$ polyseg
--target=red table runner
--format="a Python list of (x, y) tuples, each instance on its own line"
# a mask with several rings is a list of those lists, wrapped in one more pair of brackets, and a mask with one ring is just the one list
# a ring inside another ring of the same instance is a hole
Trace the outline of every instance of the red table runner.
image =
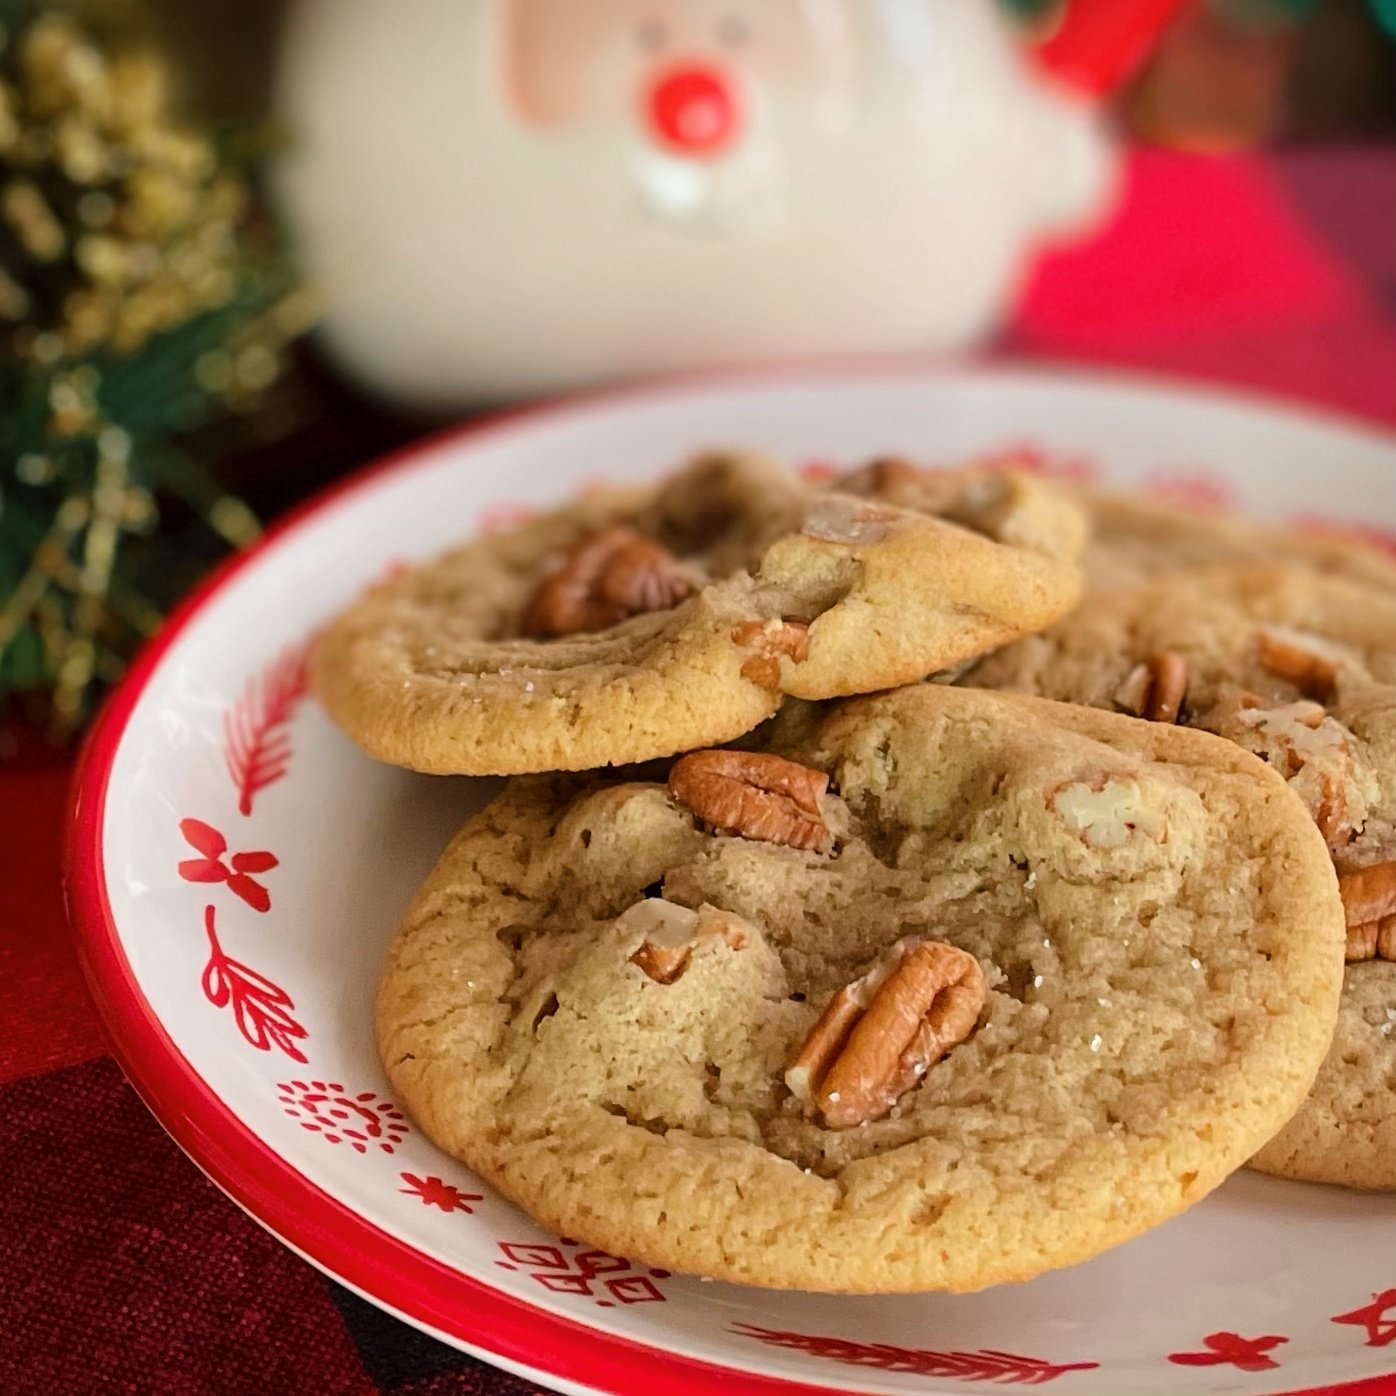
[[(424, 1337), (321, 1277), (241, 1214), (175, 1149), (127, 1086), (106, 1052), (72, 952), (60, 892), (60, 843), (71, 770), (49, 759), (20, 757), (0, 767), (0, 1310), (0, 1392), (7, 1396), (217, 1396), (313, 1392), (320, 1396), (513, 1396), (538, 1389)], [(1396, 149), (1376, 147), (1214, 160), (1147, 151), (1131, 160), (1123, 209), (1094, 242), (1046, 259), (1003, 346), (1007, 352), (1132, 366), (1268, 390), (1396, 425)], [(1396, 1378), (1344, 1388), (1344, 1396), (1394, 1396)]]

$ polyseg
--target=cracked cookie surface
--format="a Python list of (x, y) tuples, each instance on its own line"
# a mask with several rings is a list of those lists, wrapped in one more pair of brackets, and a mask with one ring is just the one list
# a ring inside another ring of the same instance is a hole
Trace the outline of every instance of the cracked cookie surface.
[[(1391, 883), (1396, 881), (1396, 602), (1362, 585), (1289, 568), (1220, 568), (1175, 573), (1125, 589), (1092, 590), (1077, 611), (1047, 632), (1016, 643), (970, 669), (963, 682), (1143, 714), (1150, 689), (1149, 666), (1167, 654), (1183, 671), (1179, 720), (1217, 733), (1263, 756), (1303, 799), (1345, 880), (1362, 869), (1391, 867)], [(1365, 958), (1349, 965), (1334, 1044), (1310, 1097), (1291, 1123), (1253, 1161), (1263, 1171), (1316, 1181), (1396, 1191), (1396, 954), (1395, 899), (1356, 916), (1350, 929), (1367, 931)]]
[[(314, 647), (310, 668), (315, 691), (335, 721), (370, 754), (396, 764), (438, 773), (499, 774), (582, 769), (639, 761), (734, 739), (773, 714), (786, 696), (820, 699), (893, 687), (977, 656), (1064, 615), (1080, 593), (1074, 553), (1081, 536), (1059, 521), (1075, 517), (1074, 508), (1038, 488), (991, 514), (960, 511), (959, 521), (815, 488), (754, 457), (706, 457), (659, 486), (594, 491), (547, 516), (475, 542), (381, 584), (330, 625)], [(959, 496), (949, 490), (942, 511), (953, 515)]]
[(1323, 841), (1284, 782), (1250, 755), (1212, 736), (1028, 698), (925, 685), (805, 713), (783, 730), (779, 754), (718, 752), (647, 779), (564, 777), (516, 780), (456, 836), (406, 914), (384, 967), (377, 1006), (377, 1045), (398, 1096), (429, 1136), (553, 1228), (646, 1262), (747, 1283), (836, 1291), (970, 1290), (1078, 1261), (1140, 1233), (1205, 1195), (1289, 1118), (1311, 1084), (1330, 1039), (1342, 970), (1343, 913)]

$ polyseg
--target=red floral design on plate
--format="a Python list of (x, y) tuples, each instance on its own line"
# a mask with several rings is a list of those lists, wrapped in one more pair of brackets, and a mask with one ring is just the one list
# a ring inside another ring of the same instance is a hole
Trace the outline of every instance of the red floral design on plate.
[(1155, 498), (1198, 512), (1221, 512), (1235, 507), (1234, 493), (1229, 483), (1212, 472), (1200, 469), (1179, 469), (1152, 472), (1144, 482), (1145, 492)]
[[(666, 1297), (658, 1283), (670, 1278), (670, 1272), (664, 1269), (633, 1267), (628, 1261), (600, 1250), (580, 1248), (580, 1242), (561, 1237), (557, 1245), (541, 1243), (498, 1243), (506, 1259), (495, 1261), (501, 1268), (512, 1271), (524, 1270), (543, 1287), (553, 1292), (575, 1294), (593, 1298), (599, 1307), (665, 1301)], [(571, 1248), (574, 1253), (569, 1256), (562, 1248)]]
[(291, 755), (289, 726), (307, 690), (306, 646), (299, 645), (288, 648), (260, 673), (249, 680), (242, 693), (223, 718), (227, 768), (238, 791), (240, 814), (251, 815), (255, 795), (285, 775)]
[(1044, 1385), (1069, 1372), (1096, 1369), (1099, 1364), (1091, 1361), (1063, 1364), (996, 1350), (946, 1351), (901, 1348), (890, 1344), (859, 1342), (764, 1328), (744, 1323), (731, 1324), (731, 1331), (769, 1345), (799, 1351), (849, 1365), (958, 1381), (1029, 1385)]
[(402, 1193), (418, 1197), (424, 1205), (434, 1206), (447, 1213), (460, 1211), (470, 1215), (473, 1211), (472, 1203), (483, 1200), (483, 1195), (467, 1193), (435, 1176), (423, 1178), (408, 1172), (401, 1172), (400, 1177), (408, 1186), (398, 1189)]
[(201, 854), (200, 858), (180, 861), (177, 872), (186, 880), (198, 883), (226, 883), (229, 889), (259, 913), (268, 911), (271, 904), (269, 891), (251, 875), (264, 873), (278, 866), (278, 859), (268, 851), (248, 851), (235, 853), (225, 862), (228, 844), (222, 833), (201, 820), (186, 818), (180, 822), (181, 833), (190, 846)]
[(1367, 1334), (1366, 1345), (1372, 1347), (1384, 1347), (1396, 1341), (1396, 1288), (1373, 1293), (1370, 1304), (1347, 1313), (1333, 1316), (1331, 1321), (1336, 1324), (1349, 1324), (1363, 1327)]
[(1207, 1351), (1170, 1354), (1168, 1360), (1178, 1365), (1197, 1366), (1232, 1365), (1246, 1372), (1257, 1372), (1276, 1368), (1281, 1365), (1268, 1354), (1275, 1348), (1287, 1342), (1289, 1338), (1278, 1335), (1268, 1335), (1249, 1339), (1232, 1332), (1218, 1332), (1204, 1336), (1202, 1341)]
[(812, 484), (824, 484), (836, 478), (840, 472), (838, 466), (832, 462), (820, 459), (808, 461), (800, 465), (797, 472), (801, 479)]
[(1017, 470), (1050, 479), (1073, 483), (1091, 483), (1101, 474), (1098, 462), (1087, 453), (1057, 451), (1031, 440), (1022, 440), (986, 451), (966, 463), (968, 468), (982, 470)]
[(274, 1045), (294, 1061), (304, 1064), (307, 1059), (297, 1042), (307, 1038), (307, 1030), (291, 1015), (295, 1004), (284, 990), (252, 968), (227, 956), (218, 939), (215, 927), (215, 908), (210, 905), (205, 910), (205, 926), (210, 946), (210, 957), (201, 977), (201, 986), (206, 998), (217, 1008), (232, 1006), (236, 1023), (244, 1039), (258, 1050), (267, 1051)]
[(348, 1143), (360, 1155), (374, 1147), (391, 1155), (409, 1131), (405, 1118), (392, 1102), (380, 1099), (371, 1090), (350, 1095), (342, 1084), (333, 1082), (293, 1080), (278, 1084), (279, 1096), (285, 1114), (297, 1120), (303, 1129), (321, 1134), (330, 1144)]

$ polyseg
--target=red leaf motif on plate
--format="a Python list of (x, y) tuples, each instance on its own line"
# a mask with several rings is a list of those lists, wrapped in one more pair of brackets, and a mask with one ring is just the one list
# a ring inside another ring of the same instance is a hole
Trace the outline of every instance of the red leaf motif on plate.
[(495, 1263), (505, 1270), (525, 1270), (535, 1282), (554, 1293), (567, 1293), (592, 1298), (598, 1307), (667, 1301), (659, 1283), (672, 1277), (666, 1269), (633, 1267), (629, 1261), (597, 1249), (582, 1248), (579, 1242), (562, 1237), (557, 1245), (542, 1243), (498, 1243), (505, 1258)]
[(398, 1189), (402, 1193), (418, 1197), (424, 1205), (434, 1206), (447, 1213), (459, 1211), (469, 1214), (473, 1213), (472, 1203), (483, 1200), (483, 1195), (467, 1193), (435, 1176), (422, 1178), (408, 1172), (401, 1172), (400, 1177), (408, 1186)]
[(231, 866), (222, 858), (227, 849), (227, 841), (221, 833), (202, 821), (190, 818), (181, 821), (180, 830), (187, 842), (205, 857), (178, 863), (178, 873), (186, 880), (202, 883), (225, 882), (231, 891), (260, 913), (268, 911), (271, 903), (268, 890), (249, 874), (269, 870), (278, 866), (278, 858), (266, 851), (239, 852), (231, 856)]
[(1205, 1366), (1228, 1364), (1248, 1372), (1257, 1372), (1276, 1368), (1281, 1365), (1268, 1355), (1273, 1349), (1288, 1341), (1287, 1336), (1269, 1335), (1248, 1339), (1231, 1332), (1218, 1332), (1204, 1336), (1202, 1341), (1207, 1351), (1170, 1354), (1168, 1360), (1178, 1365)]
[(307, 1059), (298, 1044), (309, 1035), (292, 1014), (294, 1003), (287, 993), (260, 973), (228, 956), (220, 944), (215, 928), (215, 908), (210, 905), (205, 910), (205, 927), (210, 947), (210, 957), (201, 976), (201, 986), (206, 999), (217, 1008), (232, 1006), (235, 1021), (240, 1033), (249, 1044), (261, 1051), (268, 1051), (274, 1046), (296, 1062), (304, 1064)]
[(404, 1115), (391, 1101), (380, 1100), (372, 1090), (349, 1095), (342, 1084), (337, 1082), (292, 1080), (278, 1084), (278, 1097), (286, 1114), (297, 1121), (303, 1129), (320, 1134), (331, 1144), (348, 1143), (356, 1153), (363, 1154), (374, 1148), (391, 1155), (409, 1131)]
[(223, 718), (226, 764), (238, 792), (240, 814), (251, 815), (255, 795), (284, 776), (291, 756), (290, 724), (307, 689), (306, 648), (302, 645), (288, 647), (267, 667), (248, 681), (240, 696)]
[(764, 1328), (744, 1323), (731, 1324), (731, 1331), (772, 1346), (794, 1350), (848, 1365), (957, 1381), (1029, 1385), (1044, 1385), (1067, 1373), (1096, 1369), (1099, 1364), (1090, 1361), (1064, 1364), (985, 1348), (976, 1351), (909, 1349), (888, 1344), (860, 1342)]
[(1373, 1293), (1370, 1305), (1334, 1317), (1330, 1320), (1336, 1324), (1349, 1324), (1363, 1327), (1367, 1334), (1367, 1347), (1384, 1347), (1396, 1340), (1396, 1288)]

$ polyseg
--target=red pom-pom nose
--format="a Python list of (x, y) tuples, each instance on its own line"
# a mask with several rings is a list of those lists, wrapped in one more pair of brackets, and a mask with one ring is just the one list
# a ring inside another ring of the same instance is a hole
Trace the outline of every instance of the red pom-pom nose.
[(711, 67), (685, 64), (661, 74), (648, 91), (644, 107), (651, 132), (658, 143), (675, 152), (693, 158), (713, 157), (734, 142), (739, 132), (741, 120), (733, 84), (720, 70)]

